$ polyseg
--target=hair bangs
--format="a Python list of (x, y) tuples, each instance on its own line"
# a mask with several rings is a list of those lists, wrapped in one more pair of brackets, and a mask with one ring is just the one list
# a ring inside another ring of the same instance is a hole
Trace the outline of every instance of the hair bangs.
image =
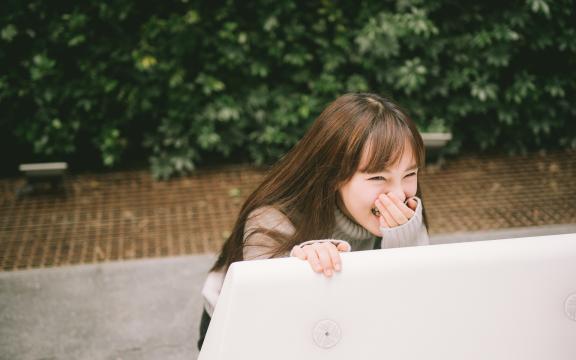
[(420, 168), (424, 161), (422, 147), (419, 146), (409, 126), (405, 123), (388, 114), (390, 118), (383, 121), (378, 121), (374, 123), (363, 149), (363, 154), (360, 166), (359, 171), (367, 173), (376, 173), (384, 170), (398, 163), (406, 150), (406, 146), (410, 146), (415, 161)]

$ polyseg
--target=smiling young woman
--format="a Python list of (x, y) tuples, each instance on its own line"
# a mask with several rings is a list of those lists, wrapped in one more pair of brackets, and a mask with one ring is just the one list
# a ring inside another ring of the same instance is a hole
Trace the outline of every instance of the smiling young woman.
[(339, 252), (428, 244), (425, 215), (418, 180), (418, 169), (423, 167), (425, 157), (422, 139), (414, 124), (401, 108), (389, 99), (374, 94), (355, 93), (343, 95), (327, 106), (297, 145), (274, 166), (261, 184), (247, 199), (241, 209), (231, 234), (225, 243), (207, 279), (202, 292), (205, 300), (205, 309), (201, 325), (200, 348), (218, 297), (228, 266), (237, 261), (292, 256), (308, 261), (314, 271), (330, 276), (341, 269)]

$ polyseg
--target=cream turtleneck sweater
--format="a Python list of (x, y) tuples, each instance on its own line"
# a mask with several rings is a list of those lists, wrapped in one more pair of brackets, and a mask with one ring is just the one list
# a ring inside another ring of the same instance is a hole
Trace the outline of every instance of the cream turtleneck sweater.
[[(335, 228), (331, 239), (306, 241), (299, 245), (301, 247), (319, 241), (329, 241), (335, 243), (346, 243), (349, 251), (371, 250), (376, 247), (377, 241), (381, 241), (380, 245), (381, 249), (397, 247), (428, 245), (429, 241), (427, 231), (423, 223), (421, 199), (415, 198), (418, 203), (414, 216), (405, 224), (392, 228), (381, 228), (382, 237), (377, 237), (342, 213), (337, 207), (335, 211)], [(253, 233), (253, 229), (262, 228), (275, 230), (288, 235), (292, 234), (295, 229), (287, 217), (280, 211), (272, 207), (264, 207), (256, 210), (251, 213), (245, 226), (243, 255), (245, 260), (267, 259), (271, 257), (276, 242), (265, 234), (259, 233)], [(202, 290), (205, 310), (211, 317), (215, 307), (224, 281), (225, 271), (209, 272)], [(284, 256), (290, 256), (287, 252)]]

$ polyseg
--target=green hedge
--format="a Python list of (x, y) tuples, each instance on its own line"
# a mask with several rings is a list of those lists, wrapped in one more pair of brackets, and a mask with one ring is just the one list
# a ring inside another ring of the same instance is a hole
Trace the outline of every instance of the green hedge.
[(361, 2), (278, 0), (201, 2), (192, 0), (147, 2), (129, 0), (66, 2), (33, 0), (3, 2), (0, 6), (0, 140), (16, 144), (41, 160), (72, 158), (74, 154), (95, 152), (106, 167), (125, 163), (130, 152), (148, 156), (154, 175), (163, 178), (191, 170), (209, 156), (227, 157), (238, 152), (258, 163), (274, 161), (296, 142), (321, 109), (336, 96), (349, 91), (369, 91), (390, 95), (404, 106), (423, 130), (452, 130), (455, 137), (448, 151), (503, 149), (517, 151), (539, 148), (576, 147), (576, 2), (570, 0), (484, 1), (471, 4), (446, 0), (365, 1)]

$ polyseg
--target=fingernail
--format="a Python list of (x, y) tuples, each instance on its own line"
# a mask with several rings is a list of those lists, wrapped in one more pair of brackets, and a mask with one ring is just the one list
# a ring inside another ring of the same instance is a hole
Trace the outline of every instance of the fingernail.
[(327, 276), (331, 276), (332, 274), (332, 270), (326, 270), (325, 273)]
[(340, 268), (340, 264), (335, 264), (335, 269), (336, 271), (340, 271), (341, 267)]

